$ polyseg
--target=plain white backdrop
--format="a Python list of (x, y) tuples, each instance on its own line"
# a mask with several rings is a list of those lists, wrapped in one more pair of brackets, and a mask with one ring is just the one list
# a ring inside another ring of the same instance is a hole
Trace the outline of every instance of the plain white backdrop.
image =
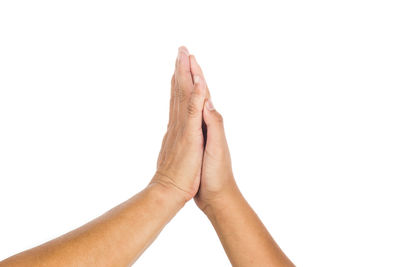
[[(158, 153), (167, 124), (170, 82), (178, 46), (186, 45), (202, 65), (216, 108), (223, 114), (236, 179), (243, 193), (287, 255), (299, 266), (400, 266), (400, 182), (400, 9), (398, 1), (358, 1), (352, 0), (320, 1), (21, 1), (1, 0), (0, 8), (0, 259), (40, 244), (86, 223), (144, 188), (154, 173)], [(136, 266), (230, 266), (212, 226), (194, 203), (190, 201), (178, 214), (137, 262)]]

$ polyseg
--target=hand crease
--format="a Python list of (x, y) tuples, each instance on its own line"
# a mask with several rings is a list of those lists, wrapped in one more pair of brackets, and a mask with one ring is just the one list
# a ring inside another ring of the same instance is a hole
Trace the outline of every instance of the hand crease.
[(184, 192), (185, 193), (189, 195), (191, 195), (190, 192), (187, 191), (180, 187), (175, 183), (173, 179), (168, 176), (164, 174), (159, 171), (157, 171), (156, 174), (158, 174), (160, 176), (164, 177), (168, 179), (168, 181), (164, 181), (161, 179), (160, 178), (156, 179), (155, 178), (155, 182), (167, 183), (173, 186), (179, 190)]

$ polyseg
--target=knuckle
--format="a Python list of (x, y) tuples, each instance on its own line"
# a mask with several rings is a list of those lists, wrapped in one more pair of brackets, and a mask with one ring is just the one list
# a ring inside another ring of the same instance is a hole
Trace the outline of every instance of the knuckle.
[(200, 86), (196, 86), (193, 88), (192, 95), (194, 97), (198, 97), (198, 98), (202, 97), (203, 94), (201, 89)]
[(181, 104), (185, 102), (186, 102), (187, 97), (186, 96), (184, 93), (179, 97), (179, 103)]
[(190, 101), (187, 107), (187, 111), (189, 116), (192, 117), (196, 115), (197, 113), (198, 115), (198, 109), (195, 104), (194, 101)]
[(198, 88), (194, 88), (193, 92), (191, 94), (190, 100), (188, 104), (187, 109), (188, 113), (190, 116), (198, 114), (200, 111), (201, 113), (201, 107), (199, 106), (203, 104), (200, 103), (204, 101), (203, 99), (202, 101), (203, 97), (201, 92)]
[(216, 121), (219, 123), (223, 124), (223, 117), (220, 113), (216, 112), (215, 113)]
[(174, 92), (173, 94), (174, 98), (178, 99), (180, 101), (178, 102), (182, 102), (185, 101), (185, 97), (186, 98), (184, 90), (179, 86), (176, 86), (173, 92)]

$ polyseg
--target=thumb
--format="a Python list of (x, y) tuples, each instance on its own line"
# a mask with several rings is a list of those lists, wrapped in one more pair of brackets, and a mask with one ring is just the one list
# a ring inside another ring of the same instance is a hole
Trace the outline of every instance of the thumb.
[(227, 145), (225, 135), (223, 123), (223, 118), (220, 113), (216, 111), (211, 101), (211, 99), (207, 99), (203, 112), (203, 115), (204, 121), (207, 127), (207, 144), (208, 144), (212, 147), (219, 145), (216, 147), (223, 147)]

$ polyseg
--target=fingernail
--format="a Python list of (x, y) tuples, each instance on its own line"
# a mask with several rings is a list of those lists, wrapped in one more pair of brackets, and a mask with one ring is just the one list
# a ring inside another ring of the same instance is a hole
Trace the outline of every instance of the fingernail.
[(198, 83), (199, 83), (201, 78), (199, 77), (201, 76), (195, 75), (193, 79), (195, 81), (193, 82), (197, 84)]
[(215, 110), (213, 103), (212, 103), (211, 99), (208, 99), (206, 103), (206, 105), (207, 109), (211, 111), (214, 110)]

